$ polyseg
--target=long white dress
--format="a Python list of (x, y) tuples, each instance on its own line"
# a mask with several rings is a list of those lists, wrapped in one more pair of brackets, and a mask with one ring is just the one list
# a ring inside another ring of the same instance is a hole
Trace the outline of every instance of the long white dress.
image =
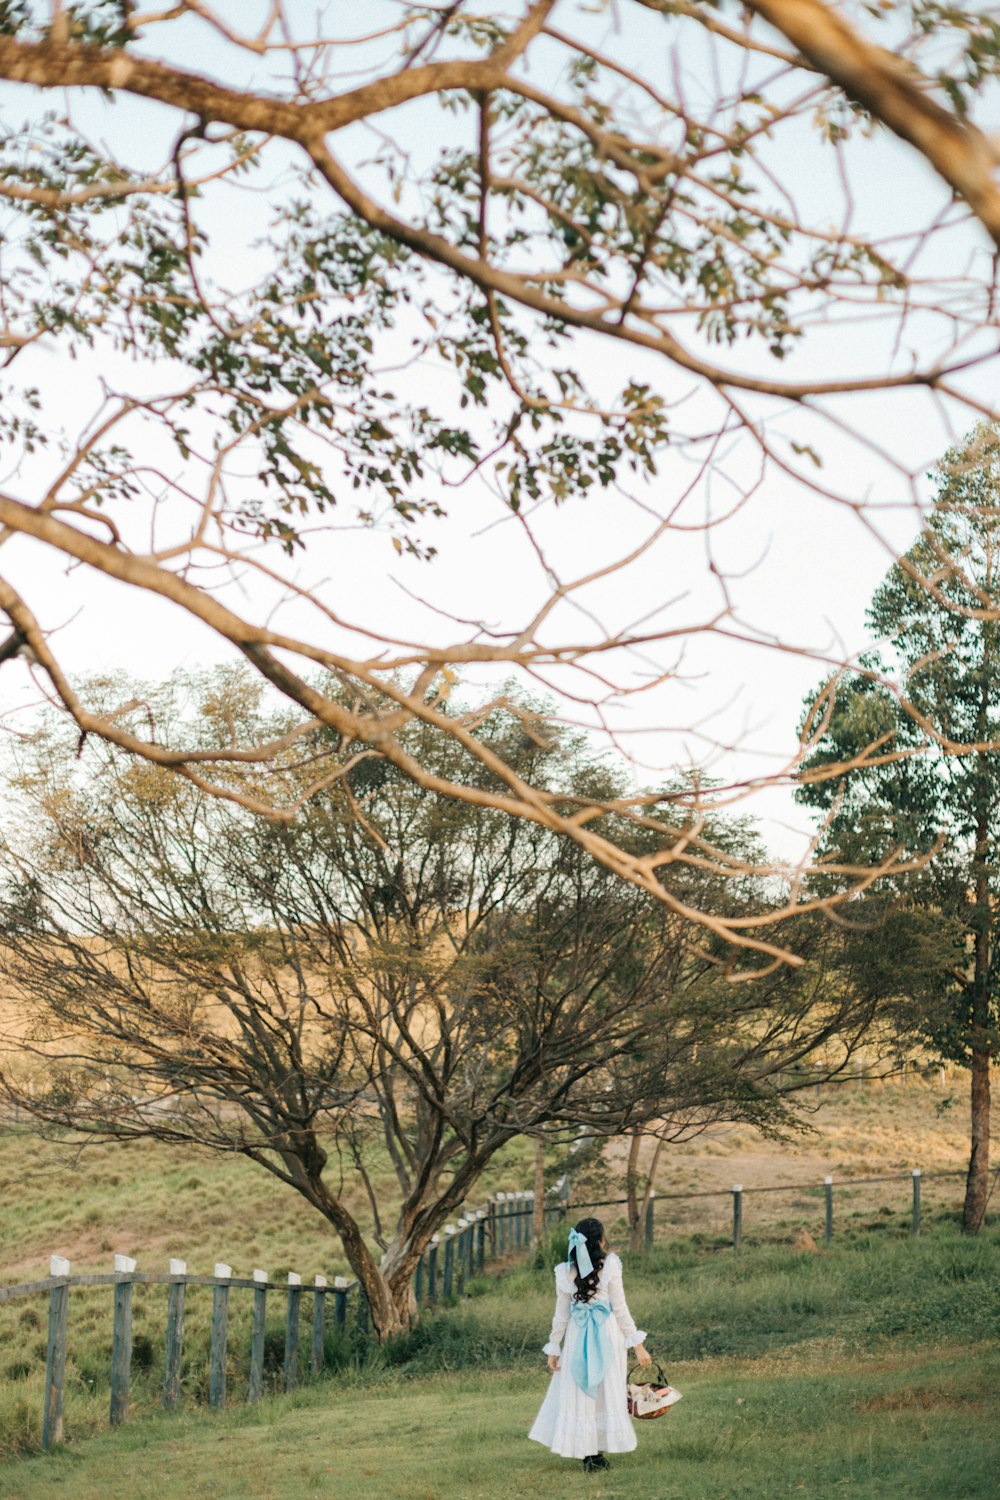
[(555, 1267), (556, 1307), (548, 1342), (544, 1346), (543, 1353), (560, 1356), (560, 1370), (552, 1375), (546, 1396), (528, 1436), (562, 1457), (579, 1459), (602, 1452), (631, 1452), (638, 1445), (626, 1404), (627, 1350), (643, 1342), (647, 1334), (636, 1327), (624, 1298), (621, 1259), (613, 1252), (605, 1256), (593, 1302), (604, 1302), (611, 1310), (599, 1329), (604, 1344), (605, 1376), (594, 1395), (589, 1395), (574, 1381), (571, 1371), (577, 1341), (584, 1336), (571, 1314), (576, 1284), (575, 1268), (565, 1262)]

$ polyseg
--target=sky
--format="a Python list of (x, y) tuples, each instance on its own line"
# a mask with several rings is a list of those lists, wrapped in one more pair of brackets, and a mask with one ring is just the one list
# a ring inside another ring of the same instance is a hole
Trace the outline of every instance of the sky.
[[(809, 492), (775, 467), (735, 516), (716, 530), (672, 531), (635, 566), (587, 591), (588, 613), (556, 616), (552, 633), (592, 632), (597, 618), (613, 630), (652, 613), (675, 628), (699, 626), (717, 606), (721, 573), (738, 605), (731, 636), (688, 635), (673, 680), (630, 700), (615, 716), (619, 745), (634, 757), (636, 784), (651, 784), (681, 765), (700, 764), (725, 781), (783, 766), (793, 751), (802, 701), (832, 662), (852, 659), (869, 644), (864, 611), (894, 552), (912, 541), (919, 523), (912, 487), (876, 451), (800, 408), (760, 402), (757, 416), (785, 456), (793, 442), (816, 447), (824, 461), (816, 479), (847, 500), (867, 499), (872, 508), (862, 520), (842, 501)], [(384, 532), (359, 530), (344, 512), (288, 570), (295, 583), (314, 589), (345, 619), (377, 624), (395, 637), (441, 640), (462, 634), (462, 627), (419, 601), (443, 602), (457, 620), (479, 619), (499, 628), (524, 618), (545, 595), (544, 577), (520, 525), (488, 482), (474, 481), (444, 496), (449, 518), (425, 528), (438, 553), (430, 563), (396, 556)], [(42, 617), (67, 668), (78, 677), (122, 671), (146, 680), (231, 659), (232, 651), (207, 630), (165, 604), (73, 570), (29, 541), (7, 541), (0, 563)], [(535, 536), (564, 579), (585, 574), (649, 533), (649, 507), (662, 513), (695, 477), (689, 460), (671, 452), (657, 477), (627, 502), (613, 492), (536, 512)], [(883, 136), (859, 143), (851, 162), (854, 219), (879, 234), (931, 219), (948, 200), (940, 185), (914, 153)], [(837, 409), (878, 448), (894, 450), (907, 470), (919, 476), (963, 430), (964, 414), (926, 398), (879, 393), (840, 401)], [(56, 349), (42, 348), (23, 364), (70, 429), (99, 403), (99, 383), (147, 381), (169, 372), (143, 372), (107, 353), (69, 365)], [(580, 334), (573, 355), (598, 385), (610, 389), (636, 373), (682, 409), (689, 423), (717, 421), (715, 401), (665, 362)], [(261, 254), (254, 244), (270, 212), (267, 196), (221, 189), (197, 205), (199, 219), (219, 242), (229, 280), (248, 279)], [(891, 330), (841, 323), (817, 329), (777, 373), (838, 378), (884, 359)], [(177, 122), (158, 106), (88, 97), (73, 100), (73, 116), (93, 137), (136, 145), (153, 161), (162, 158)], [(797, 127), (776, 143), (771, 164), (795, 178), (800, 212), (821, 222), (836, 215), (834, 157)], [(771, 790), (748, 803), (774, 852), (792, 860), (801, 851), (811, 823), (785, 790)], [(754, 484), (755, 457), (745, 446), (725, 460), (735, 484), (698, 485), (685, 511), (693, 527), (731, 507), (735, 495)], [(930, 251), (924, 270), (980, 273), (987, 257), (982, 233), (960, 225)], [(0, 673), (2, 721), (16, 727), (39, 692), (22, 662)], [(233, 51), (178, 29), (173, 45), (178, 57), (208, 73), (233, 66)], [(232, 607), (260, 619), (278, 600), (268, 585), (228, 584), (222, 595)], [(407, 145), (418, 157), (441, 141), (439, 118), (423, 105), (406, 116)], [(448, 399), (447, 375), (424, 360), (394, 377), (399, 387)], [(44, 107), (37, 96), (5, 84), (0, 91), (7, 126)], [(27, 463), (0, 478), (0, 485), (27, 499), (46, 465)], [(647, 654), (610, 663), (635, 688), (655, 671)], [(585, 21), (602, 46), (622, 45), (614, 10)], [(357, 132), (338, 148), (355, 165), (372, 152), (371, 134)], [(981, 400), (993, 399), (993, 370), (988, 364), (963, 377)], [(472, 699), (496, 687), (497, 671), (469, 672), (463, 691)], [(308, 609), (285, 605), (279, 616), (286, 629), (318, 629)], [(911, 330), (923, 356), (940, 329), (917, 316)], [(386, 13), (379, 0), (366, 0), (351, 11), (359, 21)], [(324, 623), (325, 639), (357, 650), (359, 640)], [(693, 57), (685, 81), (694, 94), (700, 88), (698, 59)], [(738, 347), (719, 355), (733, 368), (751, 355)], [(777, 651), (763, 643), (772, 635), (794, 649)], [(660, 668), (671, 653), (661, 646), (654, 659)]]

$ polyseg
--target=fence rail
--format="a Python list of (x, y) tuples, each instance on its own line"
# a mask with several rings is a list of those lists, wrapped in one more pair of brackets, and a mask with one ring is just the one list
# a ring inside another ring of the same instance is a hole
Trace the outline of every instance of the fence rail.
[[(251, 1277), (234, 1276), (230, 1265), (217, 1262), (212, 1275), (189, 1273), (185, 1261), (173, 1259), (167, 1272), (139, 1271), (134, 1259), (116, 1254), (112, 1272), (72, 1273), (70, 1261), (53, 1254), (48, 1277), (0, 1288), (0, 1304), (47, 1294), (49, 1301), (42, 1434), (43, 1447), (48, 1448), (63, 1441), (65, 1384), (68, 1344), (70, 1293), (73, 1288), (112, 1288), (113, 1310), (109, 1419), (112, 1426), (125, 1422), (130, 1409), (133, 1342), (132, 1307), (136, 1286), (165, 1286), (167, 1290), (162, 1396), (164, 1407), (174, 1408), (180, 1400), (186, 1297), (188, 1287), (211, 1287), (212, 1303), (208, 1380), (208, 1404), (219, 1407), (226, 1404), (230, 1293), (250, 1291), (253, 1295), (247, 1401), (254, 1402), (263, 1395), (267, 1294), (283, 1293), (286, 1308), (282, 1388), (290, 1392), (299, 1382), (299, 1339), (303, 1297), (312, 1299), (311, 1340), (308, 1363), (310, 1376), (319, 1377), (325, 1368), (327, 1328), (331, 1301), (334, 1325), (342, 1331), (353, 1325), (363, 1336), (369, 1331), (370, 1312), (359, 1282), (317, 1275), (308, 1283), (292, 1271), (285, 1280), (271, 1279), (265, 1270), (256, 1269)], [(426, 1304), (453, 1297), (491, 1259), (516, 1253), (530, 1245), (535, 1208), (533, 1191), (495, 1194), (482, 1208), (465, 1214), (434, 1237), (415, 1268), (412, 1285), (416, 1303)], [(564, 1191), (545, 1210), (546, 1222), (561, 1218), (565, 1211)]]
[[(735, 1250), (741, 1246), (743, 1228), (743, 1202), (745, 1195), (796, 1193), (822, 1188), (825, 1202), (824, 1240), (829, 1244), (833, 1234), (833, 1199), (835, 1186), (846, 1191), (862, 1186), (896, 1182), (911, 1183), (911, 1234), (915, 1236), (920, 1232), (921, 1198), (921, 1183), (926, 1180), (967, 1176), (963, 1168), (926, 1172), (914, 1167), (907, 1173), (881, 1176), (837, 1179), (836, 1183), (831, 1175), (824, 1176), (821, 1183), (810, 1182), (752, 1187), (735, 1184), (729, 1189), (720, 1189), (651, 1193), (645, 1208), (644, 1240), (647, 1247), (653, 1245), (655, 1234), (655, 1204), (659, 1202), (714, 1198), (732, 1198), (732, 1243)], [(623, 1206), (630, 1202), (628, 1198), (581, 1201), (565, 1205), (569, 1214), (584, 1208)], [(999, 1170), (995, 1180), (1000, 1178)]]
[[(253, 1292), (249, 1375), (245, 1399), (253, 1403), (263, 1395), (267, 1294), (283, 1293), (286, 1311), (282, 1387), (287, 1392), (299, 1382), (299, 1338), (303, 1296), (313, 1299), (308, 1367), (312, 1378), (323, 1374), (326, 1360), (326, 1336), (331, 1302), (335, 1327), (367, 1334), (371, 1315), (359, 1282), (316, 1275), (311, 1283), (292, 1271), (285, 1280), (271, 1279), (265, 1270), (255, 1269), (251, 1278), (234, 1276), (230, 1265), (216, 1263), (213, 1275), (190, 1274), (184, 1261), (171, 1259), (169, 1272), (139, 1272), (134, 1260), (116, 1254), (113, 1272), (72, 1273), (69, 1261), (53, 1255), (49, 1277), (0, 1288), (0, 1304), (47, 1293), (49, 1302), (42, 1440), (46, 1449), (63, 1440), (70, 1289), (108, 1287), (114, 1292), (109, 1419), (113, 1426), (126, 1420), (130, 1405), (132, 1358), (132, 1299), (135, 1286), (163, 1286), (168, 1288), (161, 1400), (167, 1409), (180, 1401), (186, 1294), (188, 1286), (213, 1288), (207, 1399), (213, 1407), (226, 1404), (230, 1293)], [(515, 1255), (532, 1244), (536, 1196), (530, 1191), (496, 1194), (483, 1207), (467, 1213), (432, 1237), (413, 1272), (412, 1291), (418, 1307), (453, 1298), (491, 1260)], [(643, 1237), (647, 1248), (656, 1242), (656, 1203), (688, 1199), (732, 1198), (732, 1249), (739, 1250), (743, 1236), (745, 1196), (822, 1190), (825, 1209), (824, 1238), (828, 1243), (834, 1234), (834, 1191), (882, 1183), (911, 1183), (911, 1235), (919, 1235), (922, 1180), (965, 1176), (961, 1170), (926, 1172), (916, 1168), (905, 1174), (837, 1179), (827, 1174), (820, 1182), (651, 1194), (646, 1204)], [(628, 1198), (570, 1202), (566, 1178), (548, 1194), (542, 1220), (546, 1227), (584, 1209), (625, 1206)]]

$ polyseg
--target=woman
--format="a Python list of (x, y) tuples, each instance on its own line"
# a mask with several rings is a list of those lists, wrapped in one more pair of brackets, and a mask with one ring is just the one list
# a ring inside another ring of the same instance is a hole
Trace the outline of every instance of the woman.
[[(633, 1348), (639, 1364), (646, 1368), (652, 1361), (644, 1346), (645, 1333), (637, 1329), (624, 1299), (621, 1258), (608, 1250), (601, 1221), (587, 1217), (569, 1232), (568, 1260), (555, 1268), (557, 1301), (549, 1339), (544, 1348), (553, 1378), (529, 1436), (560, 1456), (582, 1459), (586, 1473), (611, 1467), (603, 1452), (625, 1452), (636, 1448), (636, 1439), (627, 1408), (627, 1349)], [(559, 1351), (565, 1333), (565, 1349)]]

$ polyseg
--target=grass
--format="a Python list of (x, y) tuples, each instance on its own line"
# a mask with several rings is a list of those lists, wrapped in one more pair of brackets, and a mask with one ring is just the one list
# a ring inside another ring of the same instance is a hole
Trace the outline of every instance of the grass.
[[(294, 1269), (305, 1275), (348, 1271), (332, 1229), (301, 1199), (245, 1159), (144, 1142), (69, 1147), (39, 1140), (28, 1129), (0, 1131), (0, 1276), (9, 1283), (47, 1274), (49, 1255), (63, 1253), (78, 1270), (109, 1270), (113, 1252), (137, 1257), (140, 1269), (165, 1269), (171, 1255), (186, 1259), (192, 1271), (209, 1272), (215, 1261), (224, 1259), (243, 1275), (257, 1265), (272, 1271)], [(657, 1205), (657, 1222), (662, 1234), (706, 1233), (722, 1241), (729, 1232), (731, 1207), (726, 1191), (736, 1180), (748, 1188), (781, 1182), (803, 1183), (803, 1195), (746, 1195), (743, 1226), (748, 1237), (800, 1224), (820, 1234), (824, 1207), (817, 1186), (828, 1171), (839, 1181), (848, 1176), (964, 1168), (967, 1159), (966, 1076), (955, 1070), (944, 1081), (829, 1088), (803, 1096), (810, 1132), (787, 1142), (767, 1141), (747, 1126), (718, 1126), (685, 1145), (671, 1144), (662, 1154), (656, 1185), (661, 1193), (720, 1188), (719, 1198), (688, 1201), (664, 1200)], [(873, 1221), (883, 1209), (902, 1218), (909, 1209), (909, 1185), (902, 1182), (853, 1190), (836, 1188), (835, 1211), (838, 1227)], [(499, 1155), (482, 1180), (477, 1198), (532, 1185), (532, 1144), (522, 1140)], [(955, 1209), (961, 1203), (962, 1181), (955, 1179), (925, 1181), (923, 1192), (927, 1210)], [(373, 1147), (371, 1169), (380, 1204), (395, 1202), (397, 1187), (390, 1167)], [(621, 1198), (621, 1152), (615, 1145), (608, 1168), (591, 1189), (598, 1198)], [(365, 1228), (369, 1217), (363, 1193), (348, 1200)], [(610, 1208), (605, 1216), (614, 1226), (617, 1211)]]
[[(961, 1187), (924, 1184), (924, 1237), (910, 1242), (907, 1184), (836, 1194), (834, 1245), (818, 1254), (797, 1254), (788, 1247), (793, 1226), (822, 1232), (819, 1168), (892, 1171), (917, 1161), (932, 1169), (962, 1163), (965, 1133), (949, 1088), (917, 1083), (825, 1092), (813, 1119), (817, 1134), (792, 1144), (764, 1142), (736, 1126), (663, 1154), (661, 1189), (801, 1180), (802, 1194), (749, 1196), (745, 1208), (745, 1249), (737, 1258), (726, 1247), (728, 1202), (690, 1204), (696, 1219), (661, 1201), (656, 1231), (669, 1242), (627, 1270), (631, 1303), (688, 1399), (671, 1417), (642, 1428), (640, 1455), (621, 1458), (609, 1480), (591, 1479), (587, 1494), (649, 1499), (792, 1495), (993, 1496), (987, 1467), (1000, 1462), (987, 1417), (1000, 1383), (990, 1332), (1000, 1326), (1000, 1247), (996, 1222), (975, 1242), (961, 1238), (953, 1221)], [(376, 1352), (331, 1338), (327, 1351), (337, 1373), (319, 1387), (248, 1410), (204, 1411), (211, 1291), (189, 1291), (182, 1414), (157, 1416), (166, 1292), (136, 1289), (135, 1421), (125, 1430), (107, 1434), (110, 1293), (75, 1291), (71, 1299), (66, 1448), (58, 1455), (12, 1460), (38, 1447), (45, 1347), (45, 1298), (0, 1306), (0, 1495), (100, 1497), (126, 1489), (163, 1500), (206, 1494), (264, 1500), (269, 1496), (372, 1493), (372, 1468), (379, 1493), (412, 1499), (576, 1493), (580, 1476), (522, 1439), (543, 1385), (537, 1352), (550, 1316), (551, 1272), (527, 1268), (472, 1283), (470, 1298), (425, 1320), (411, 1337)], [(258, 1264), (277, 1274), (346, 1271), (333, 1234), (315, 1212), (241, 1159), (192, 1155), (145, 1143), (59, 1151), (16, 1129), (0, 1136), (0, 1239), (5, 1283), (46, 1274), (51, 1251), (67, 1254), (76, 1270), (109, 1269), (112, 1251), (135, 1255), (141, 1269), (163, 1269), (175, 1254), (200, 1273), (222, 1258), (243, 1275)], [(229, 1389), (238, 1397), (246, 1378), (250, 1298), (235, 1292), (230, 1302)], [(481, 1194), (530, 1182), (530, 1145), (496, 1162)], [(284, 1310), (274, 1297), (269, 1332), (270, 1368), (280, 1369)], [(304, 1296), (301, 1351), (307, 1355), (311, 1301)]]
[[(241, 1157), (148, 1142), (63, 1144), (41, 1140), (25, 1126), (0, 1130), (0, 1274), (6, 1283), (47, 1275), (51, 1253), (66, 1255), (76, 1270), (109, 1270), (114, 1252), (137, 1257), (140, 1270), (166, 1270), (170, 1256), (187, 1259), (190, 1271), (210, 1273), (216, 1260), (231, 1263), (238, 1274), (247, 1274), (256, 1265), (272, 1271), (345, 1273), (349, 1270), (333, 1228), (295, 1192), (278, 1184), (265, 1170)], [(515, 1141), (496, 1157), (476, 1192), (476, 1205), (493, 1192), (528, 1188), (532, 1182), (532, 1142)], [(384, 1152), (372, 1151), (372, 1181), (381, 1205), (395, 1203), (399, 1190)], [(365, 1230), (371, 1216), (363, 1189), (345, 1198)]]
[[(584, 1480), (577, 1464), (557, 1459), (524, 1439), (545, 1383), (540, 1373), (479, 1373), (466, 1377), (432, 1375), (401, 1388), (342, 1389), (333, 1385), (249, 1411), (150, 1419), (54, 1455), (21, 1462), (4, 1476), (6, 1500), (46, 1500), (70, 1494), (77, 1500), (104, 1500), (109, 1493), (168, 1500), (295, 1500), (314, 1495), (347, 1500), (491, 1500), (556, 1500), (580, 1493)], [(686, 1398), (668, 1418), (642, 1426), (638, 1452), (618, 1458), (608, 1476), (586, 1480), (584, 1493), (598, 1500), (657, 1500), (675, 1494), (689, 1500), (754, 1500), (782, 1495), (828, 1500), (847, 1494), (881, 1500), (985, 1500), (994, 1494), (997, 1454), (986, 1392), (1000, 1384), (1000, 1363), (994, 1353), (970, 1360), (968, 1351), (943, 1348), (933, 1354), (821, 1359), (805, 1350), (779, 1362), (724, 1360), (672, 1366)]]
[[(294, 1192), (278, 1186), (266, 1172), (241, 1158), (192, 1152), (148, 1142), (60, 1147), (21, 1127), (0, 1132), (0, 1279), (7, 1284), (47, 1277), (51, 1253), (66, 1255), (75, 1272), (110, 1271), (115, 1252), (134, 1256), (141, 1271), (166, 1271), (171, 1257), (185, 1259), (192, 1274), (210, 1274), (216, 1261), (230, 1263), (239, 1277), (260, 1265), (278, 1280), (294, 1269), (309, 1283), (314, 1274), (351, 1274), (333, 1229)], [(46, 1297), (0, 1304), (0, 1459), (36, 1442), (46, 1349)], [(79, 1432), (98, 1428), (105, 1420), (112, 1331), (110, 1290), (73, 1290), (70, 1306), (67, 1412)], [(134, 1295), (135, 1389), (140, 1404), (155, 1402), (162, 1359), (165, 1288), (137, 1288)], [(211, 1289), (192, 1288), (187, 1296), (184, 1380), (189, 1391), (205, 1394), (211, 1306)], [(531, 1142), (516, 1142), (496, 1160), (481, 1186), (481, 1196), (527, 1186), (531, 1179)], [(248, 1294), (235, 1292), (230, 1301), (230, 1381), (245, 1381), (251, 1303)], [(284, 1314), (277, 1295), (269, 1306), (268, 1353), (275, 1378), (283, 1360)], [(300, 1354), (304, 1364), (310, 1348), (312, 1300), (303, 1296)], [(387, 1172), (375, 1182), (387, 1202), (393, 1189)], [(329, 1354), (335, 1361), (345, 1353), (333, 1341)], [(365, 1224), (365, 1203), (353, 1204)]]
[[(686, 1399), (665, 1420), (641, 1425), (639, 1452), (619, 1458), (609, 1476), (587, 1480), (587, 1495), (625, 1500), (725, 1500), (729, 1497), (904, 1497), (908, 1500), (970, 1500), (995, 1494), (1000, 1349), (984, 1337), (1000, 1323), (1000, 1235), (994, 1227), (973, 1241), (940, 1224), (920, 1240), (855, 1235), (818, 1254), (796, 1254), (785, 1246), (749, 1247), (737, 1257), (678, 1242), (626, 1267), (630, 1302)], [(538, 1351), (551, 1313), (551, 1269), (538, 1265), (472, 1284), (475, 1295), (426, 1319), (414, 1335), (383, 1350), (353, 1352), (337, 1375), (292, 1397), (214, 1413), (192, 1405), (173, 1418), (140, 1410), (127, 1428), (78, 1440), (104, 1413), (105, 1401), (80, 1393), (67, 1412), (71, 1441), (61, 1452), (8, 1464), (0, 1489), (9, 1500), (39, 1500), (72, 1493), (74, 1500), (104, 1500), (109, 1492), (178, 1500), (203, 1495), (259, 1500), (335, 1494), (337, 1499), (506, 1500), (512, 1494), (557, 1500), (580, 1491), (580, 1470), (524, 1440), (545, 1382)], [(9, 1421), (8, 1386), (0, 1400), (0, 1424)]]

